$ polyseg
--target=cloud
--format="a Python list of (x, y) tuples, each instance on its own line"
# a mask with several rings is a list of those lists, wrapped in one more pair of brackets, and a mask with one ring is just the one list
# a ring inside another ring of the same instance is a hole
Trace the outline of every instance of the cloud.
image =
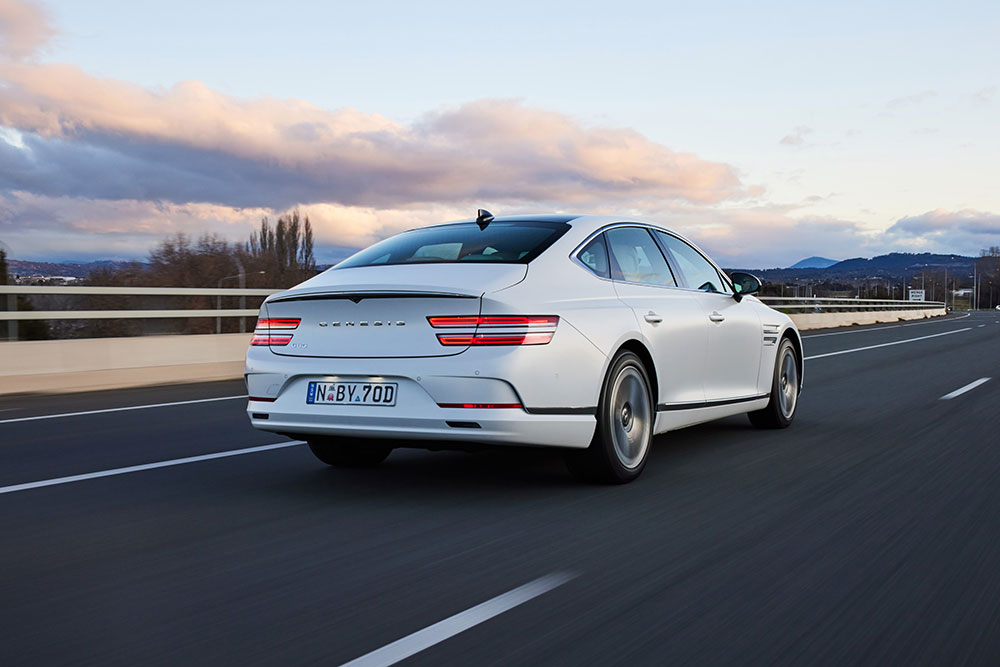
[(790, 146), (802, 146), (805, 142), (805, 136), (813, 132), (812, 128), (805, 126), (797, 126), (792, 133), (787, 135), (780, 140), (778, 144)]
[[(934, 212), (898, 221), (887, 234), (875, 233), (845, 219), (803, 217), (800, 210), (816, 200), (785, 206), (761, 203), (762, 187), (744, 182), (733, 166), (669, 148), (629, 128), (588, 125), (570, 115), (529, 106), (517, 100), (487, 99), (429, 112), (407, 124), (350, 108), (325, 109), (300, 99), (238, 99), (193, 80), (162, 88), (147, 88), (119, 80), (97, 78), (72, 65), (31, 60), (55, 32), (37, 4), (0, 0), (0, 237), (13, 246), (17, 257), (140, 258), (166, 234), (208, 232), (243, 241), (262, 216), (272, 217), (296, 207), (313, 220), (319, 255), (365, 245), (404, 229), (467, 216), (479, 205), (504, 214), (556, 211), (614, 212), (656, 219), (685, 233), (729, 266), (783, 266), (809, 255), (852, 256), (886, 251), (890, 242), (904, 247), (972, 251), (995, 215), (975, 212)], [(802, 148), (814, 129), (799, 125), (778, 143)], [(892, 109), (918, 104), (936, 95), (929, 91), (888, 101)], [(996, 87), (978, 92), (988, 102)], [(780, 176), (794, 182), (802, 174), (793, 172)]]
[(167, 90), (149, 90), (120, 81), (96, 79), (71, 66), (7, 62), (0, 65), (0, 124), (21, 131), (27, 148), (16, 152), (8, 143), (2, 158), (6, 180), (0, 186), (63, 195), (121, 198), (139, 197), (246, 205), (287, 206), (291, 204), (330, 201), (357, 206), (395, 206), (423, 202), (469, 202), (487, 199), (585, 204), (650, 196), (708, 204), (749, 195), (733, 167), (669, 149), (628, 128), (586, 127), (569, 115), (533, 108), (511, 100), (483, 100), (428, 114), (409, 126), (351, 109), (326, 110), (300, 100), (236, 100), (197, 82), (182, 82)]
[[(142, 259), (163, 237), (181, 232), (193, 235), (216, 234), (235, 242), (244, 242), (265, 215), (273, 221), (286, 210), (257, 207), (237, 207), (200, 203), (179, 204), (137, 199), (102, 200), (62, 196), (55, 197), (20, 191), (0, 193), (0, 238), (11, 246), (16, 257), (24, 259), (68, 258), (73, 259)], [(383, 209), (323, 203), (298, 206), (299, 211), (311, 219), (317, 244), (317, 258), (322, 263), (345, 257), (343, 249), (364, 247), (387, 236), (416, 227), (469, 217), (470, 211), (466, 208), (438, 205)], [(52, 242), (58, 236), (58, 246)]]
[(529, 107), (518, 101), (489, 99), (431, 112), (408, 125), (350, 108), (328, 110), (300, 99), (237, 99), (193, 80), (154, 90), (119, 80), (93, 77), (73, 65), (24, 61), (53, 31), (39, 7), (20, 0), (0, 0), (5, 50), (0, 56), (0, 143), (0, 190), (107, 199), (157, 199), (179, 204), (191, 202), (282, 208), (298, 204), (333, 203), (345, 206), (388, 208), (424, 203), (451, 204), (495, 200), (588, 205), (597, 202), (628, 202), (640, 196), (708, 204), (754, 196), (760, 188), (743, 185), (734, 167), (670, 149), (629, 128), (587, 126), (567, 114)]
[(0, 54), (17, 60), (31, 56), (55, 34), (45, 11), (38, 5), (17, 0), (0, 0)]
[(899, 220), (886, 230), (885, 235), (886, 239), (896, 245), (916, 251), (924, 250), (978, 254), (979, 249), (1000, 244), (1000, 214), (990, 212), (967, 209), (952, 211), (938, 209), (918, 215), (905, 217)]
[(764, 206), (712, 212), (691, 210), (686, 214), (664, 219), (665, 224), (671, 225), (700, 245), (724, 266), (731, 268), (768, 268), (788, 266), (801, 259), (818, 254), (834, 257), (849, 257), (867, 254), (877, 254), (882, 251), (878, 233), (867, 230), (856, 222), (828, 217), (798, 217), (790, 207)]
[(998, 88), (996, 85), (992, 85), (982, 89), (982, 90), (976, 92), (973, 97), (975, 102), (979, 104), (990, 104), (998, 92)]
[(890, 99), (885, 105), (889, 109), (895, 110), (917, 105), (936, 97), (937, 93), (933, 91), (927, 90), (916, 94)]

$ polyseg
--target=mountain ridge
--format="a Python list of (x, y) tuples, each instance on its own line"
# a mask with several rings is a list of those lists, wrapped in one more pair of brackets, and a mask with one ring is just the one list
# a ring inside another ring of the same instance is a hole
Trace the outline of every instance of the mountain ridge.
[(838, 263), (841, 260), (835, 260), (819, 256), (813, 256), (801, 260), (786, 268), (789, 269), (808, 269), (812, 268), (823, 269)]

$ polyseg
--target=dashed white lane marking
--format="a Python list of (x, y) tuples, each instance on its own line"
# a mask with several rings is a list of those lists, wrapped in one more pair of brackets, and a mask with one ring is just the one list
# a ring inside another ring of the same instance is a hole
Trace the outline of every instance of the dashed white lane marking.
[(126, 411), (156, 408), (220, 401), (243, 399), (247, 399), (248, 395), (231, 396), (181, 401), (103, 409), (46, 415), (15, 418), (0, 420), (0, 424), (52, 419), (97, 414)]
[(950, 400), (962, 395), (988, 382), (992, 378), (986, 377), (979, 379), (949, 393), (941, 396), (939, 400)]
[(345, 663), (343, 667), (385, 667), (394, 664), (501, 614), (562, 585), (573, 579), (577, 575), (565, 573), (553, 573), (537, 579), (425, 628), (365, 655)]
[(805, 360), (811, 360), (863, 351), (873, 349), (909, 343), (972, 330), (970, 326), (966, 328), (903, 340), (873, 345), (827, 353), (814, 355), (805, 357)]
[(966, 314), (961, 316), (948, 318), (936, 319), (924, 322), (920, 322), (905, 324), (900, 324), (862, 329), (805, 335), (801, 338), (809, 338), (831, 336), (860, 333), (906, 327), (918, 326), (930, 324), (938, 324), (955, 321), (967, 318), (972, 314)]
[(978, 325), (977, 328), (982, 328), (986, 326), (985, 324), (980, 324), (982, 325)]
[(138, 465), (70, 476), (0, 487), (0, 494), (6, 494), (38, 488), (65, 484), (92, 479), (120, 475), (147, 470), (176, 466), (191, 463), (236, 456), (302, 445), (302, 441), (289, 441), (280, 443), (227, 451)]

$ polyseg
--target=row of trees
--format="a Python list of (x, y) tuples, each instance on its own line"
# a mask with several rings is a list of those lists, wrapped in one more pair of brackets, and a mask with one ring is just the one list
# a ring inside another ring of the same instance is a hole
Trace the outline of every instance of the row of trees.
[(217, 235), (207, 234), (197, 238), (181, 233), (164, 240), (151, 251), (145, 264), (135, 263), (97, 270), (88, 277), (87, 284), (107, 286), (207, 287), (228, 286), (235, 287), (242, 281), (248, 287), (287, 288), (317, 274), (313, 248), (313, 231), (308, 216), (303, 217), (296, 211), (279, 217), (273, 227), (267, 217), (262, 219), (259, 229), (252, 232), (246, 243), (231, 243)]
[[(245, 243), (232, 243), (216, 235), (207, 234), (196, 238), (181, 234), (165, 239), (151, 251), (145, 264), (137, 263), (96, 271), (87, 278), (87, 284), (106, 286), (288, 288), (317, 274), (313, 245), (313, 231), (309, 218), (294, 211), (277, 219), (273, 225), (266, 216)], [(206, 333), (243, 331), (247, 325), (246, 321), (231, 317), (219, 320), (212, 318), (190, 318), (183, 320), (141, 320), (88, 321), (80, 324), (76, 335), (92, 337), (148, 334), (153, 333)], [(93, 307), (101, 309), (142, 308), (187, 309), (233, 308), (238, 307), (257, 308), (263, 298), (217, 297), (134, 297), (105, 296), (94, 298)], [(140, 306), (125, 299), (143, 299)]]
[[(207, 234), (196, 238), (185, 234), (178, 234), (162, 241), (150, 251), (146, 263), (135, 262), (97, 269), (83, 283), (94, 286), (155, 287), (215, 287), (288, 288), (317, 274), (312, 226), (308, 217), (294, 211), (280, 217), (273, 223), (265, 217), (245, 242), (233, 243), (217, 235)], [(126, 320), (68, 320), (55, 322), (25, 321), (18, 322), (18, 338), (23, 339), (122, 336), (161, 333), (214, 333), (218, 330), (232, 332), (253, 326), (253, 318), (246, 322), (230, 316), (218, 321), (214, 318)], [(44, 295), (32, 297), (32, 301), (18, 297), (17, 310), (46, 309), (59, 310), (76, 308), (94, 310), (163, 309), (257, 308), (263, 298), (150, 296), (90, 296)], [(0, 284), (7, 283), (8, 275), (5, 253), (0, 249)], [(7, 307), (8, 299), (1, 298), (0, 310)], [(6, 329), (0, 331), (0, 338), (5, 337)]]

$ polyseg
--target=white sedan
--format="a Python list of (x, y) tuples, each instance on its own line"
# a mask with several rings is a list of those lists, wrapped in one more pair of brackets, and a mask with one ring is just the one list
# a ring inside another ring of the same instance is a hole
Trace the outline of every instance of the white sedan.
[(793, 321), (753, 297), (761, 282), (749, 273), (726, 274), (695, 245), (660, 225), (624, 217), (556, 215), (497, 217), (482, 210), (476, 220), (414, 229), (379, 242), (292, 289), (270, 296), (263, 304), (246, 360), (250, 420), (255, 428), (305, 439), (319, 460), (338, 467), (381, 463), (394, 447), (461, 448), (489, 445), (522, 445), (564, 448), (569, 469), (582, 478), (614, 483), (632, 481), (644, 470), (653, 435), (744, 412), (757, 427), (785, 428), (793, 421), (803, 376), (802, 343)]

